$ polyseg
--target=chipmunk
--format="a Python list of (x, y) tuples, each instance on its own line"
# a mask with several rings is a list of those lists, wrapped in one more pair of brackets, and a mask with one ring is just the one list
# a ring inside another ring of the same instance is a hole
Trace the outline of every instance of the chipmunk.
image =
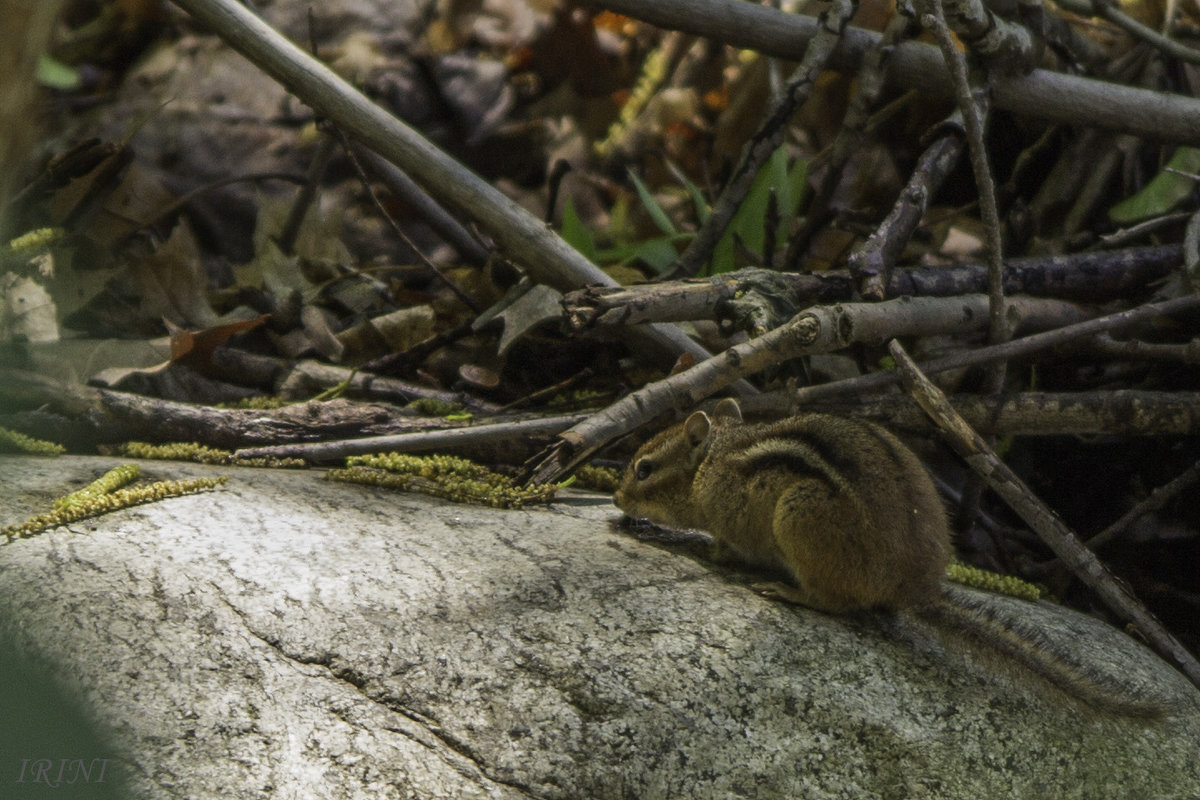
[(912, 613), (940, 630), (1008, 656), (1088, 706), (1151, 719), (1164, 713), (1160, 705), (1128, 696), (1108, 680), (1068, 661), (1045, 634), (1018, 618), (1008, 619), (983, 599), (943, 583), (952, 548), (945, 509), (920, 459), (894, 435), (872, 423), (816, 414), (797, 416), (766, 424), (744, 424), (738, 403), (730, 398), (719, 402), (711, 417), (700, 410), (646, 442), (631, 460), (613, 500), (625, 514), (671, 527), (705, 529), (714, 537), (716, 561), (734, 560), (787, 575), (791, 582), (758, 585), (767, 594), (833, 614), (878, 610)]

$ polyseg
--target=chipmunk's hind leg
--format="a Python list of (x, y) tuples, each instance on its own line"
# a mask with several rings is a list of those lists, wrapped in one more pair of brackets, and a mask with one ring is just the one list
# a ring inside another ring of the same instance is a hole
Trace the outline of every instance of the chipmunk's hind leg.
[(778, 501), (773, 522), (775, 543), (791, 571), (792, 584), (776, 583), (757, 586), (764, 594), (831, 613), (846, 613), (885, 604), (875, 594), (876, 581), (870, 574), (868, 521), (851, 497), (837, 487), (817, 479), (800, 482), (783, 493)]

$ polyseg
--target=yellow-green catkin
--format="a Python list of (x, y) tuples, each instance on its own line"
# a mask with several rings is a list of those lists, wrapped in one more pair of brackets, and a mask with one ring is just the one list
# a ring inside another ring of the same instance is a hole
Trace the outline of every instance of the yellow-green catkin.
[(650, 51), (644, 60), (639, 77), (627, 100), (620, 110), (618, 118), (610, 127), (604, 140), (596, 143), (593, 148), (600, 158), (607, 158), (619, 149), (634, 122), (667, 77), (667, 63), (666, 56), (661, 47)]
[(283, 468), (305, 468), (310, 465), (302, 458), (237, 458), (232, 451), (209, 447), (196, 442), (184, 442), (156, 445), (143, 442), (127, 442), (117, 447), (113, 452), (124, 457), (152, 460), (164, 460), (187, 461), (215, 465), (232, 465), (252, 467)]
[(208, 464), (225, 465), (231, 462), (233, 452), (209, 447), (196, 442), (179, 442), (163, 444), (154, 444), (134, 441), (122, 444), (117, 449), (118, 453), (124, 457), (157, 460), (189, 461)]
[(9, 241), (6, 250), (13, 255), (23, 255), (43, 252), (62, 237), (65, 232), (60, 228), (46, 227), (30, 231)]
[(529, 503), (547, 503), (553, 499), (556, 486), (522, 487), (509, 477), (462, 458), (444, 455), (422, 456), (389, 453), (365, 456), (347, 458), (347, 468), (330, 470), (326, 475), (330, 479), (408, 491), (416, 491), (460, 502), (478, 503), (503, 508), (520, 508)]
[(432, 398), (425, 397), (415, 399), (407, 404), (406, 408), (412, 409), (425, 416), (431, 416), (460, 419), (464, 418), (468, 419), (472, 417), (463, 405)]
[(256, 395), (243, 398), (233, 402), (217, 404), (216, 408), (263, 410), (271, 410), (281, 408), (293, 402), (280, 396), (266, 395)]
[(37, 439), (6, 428), (0, 427), (0, 452), (14, 452), (33, 455), (59, 455), (65, 452), (65, 448), (61, 445), (53, 442)]
[(997, 573), (953, 562), (947, 569), (947, 578), (952, 581), (976, 588), (1012, 596), (1035, 602), (1042, 598), (1042, 590), (1034, 585), (1014, 576)]
[(583, 488), (601, 492), (610, 493), (614, 492), (619, 484), (621, 476), (621, 471), (611, 467), (602, 467), (590, 465), (584, 465), (575, 474), (579, 486)]
[(118, 490), (88, 498), (80, 502), (59, 508), (53, 511), (35, 516), (23, 523), (0, 529), (0, 534), (9, 540), (27, 537), (51, 528), (135, 505), (207, 490), (223, 484), (227, 481), (227, 475), (214, 478), (199, 478), (184, 480), (163, 481), (144, 486)]
[(99, 496), (107, 494), (138, 479), (141, 473), (139, 465), (128, 464), (111, 469), (101, 477), (82, 489), (58, 499), (54, 505), (55, 509), (61, 509), (69, 506), (82, 505)]

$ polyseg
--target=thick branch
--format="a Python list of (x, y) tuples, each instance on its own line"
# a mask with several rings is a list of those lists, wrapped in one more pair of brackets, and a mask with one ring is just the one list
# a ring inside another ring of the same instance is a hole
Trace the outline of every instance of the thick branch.
[[(50, 411), (59, 421), (54, 429), (34, 429), (28, 433), (57, 441), (68, 435), (73, 445), (92, 445), (136, 439), (156, 443), (197, 441), (210, 446), (224, 449), (282, 442), (307, 441), (410, 430), (418, 424), (428, 426), (438, 421), (398, 414), (396, 406), (341, 400), (299, 403), (272, 410), (220, 409), (62, 382), (34, 373), (12, 370), (0, 370), (0, 404), (7, 408), (37, 408), (42, 413), (32, 419), (51, 420)], [(19, 421), (20, 413), (10, 417)]]
[[(1017, 358), (1109, 331), (1118, 330), (1136, 323), (1195, 309), (1200, 307), (1200, 296), (1196, 294), (1150, 304), (1060, 328), (968, 352), (940, 358), (920, 365), (923, 372), (930, 374), (980, 365), (996, 360)], [(900, 375), (892, 370), (803, 388), (796, 391), (795, 401), (799, 406), (842, 394), (875, 391), (900, 382)]]
[(258, 447), (240, 450), (235, 453), (236, 458), (301, 458), (312, 463), (331, 463), (349, 456), (392, 451), (399, 452), (455, 452), (467, 447), (480, 448), (486, 445), (524, 443), (533, 438), (545, 439), (584, 419), (583, 413), (522, 420), (494, 422), (436, 430), (428, 430), (352, 439)]
[[(780, 273), (748, 269), (708, 279), (664, 282), (617, 288), (592, 287), (567, 294), (563, 300), (567, 322), (576, 330), (598, 325), (713, 319), (719, 316), (720, 306), (751, 286), (759, 273), (771, 279), (797, 308), (852, 299), (851, 277), (842, 269), (808, 274)], [(1182, 251), (1179, 245), (1165, 246), (1049, 257), (1009, 259), (1004, 270), (1004, 290), (1007, 295), (1028, 295), (1060, 298), (1083, 302), (1100, 302), (1124, 297), (1170, 274), (1182, 262)], [(981, 264), (949, 267), (921, 267), (897, 269), (891, 273), (886, 292), (891, 296), (953, 296), (987, 291), (987, 268)]]
[(904, 298), (878, 303), (865, 303), (811, 308), (796, 316), (792, 321), (746, 343), (732, 347), (716, 357), (636, 391), (561, 434), (559, 442), (530, 468), (531, 480), (537, 483), (557, 482), (561, 476), (606, 443), (629, 432), (666, 411), (684, 411), (737, 380), (798, 356), (835, 351), (856, 342), (880, 343), (893, 336), (918, 336), (972, 332), (987, 325), (987, 296), (971, 295), (957, 298)]

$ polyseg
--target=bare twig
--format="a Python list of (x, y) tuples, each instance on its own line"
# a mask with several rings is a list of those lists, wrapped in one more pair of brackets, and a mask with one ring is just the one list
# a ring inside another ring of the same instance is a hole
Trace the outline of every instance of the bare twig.
[(1200, 480), (1200, 462), (1197, 462), (1166, 484), (1153, 490), (1150, 496), (1135, 506), (1102, 531), (1088, 539), (1086, 543), (1090, 549), (1095, 550), (1105, 546), (1123, 533), (1141, 517), (1163, 507), (1183, 491), (1190, 488)]
[(552, 436), (585, 418), (583, 413), (518, 421), (465, 426), (457, 428), (313, 443), (306, 443), (247, 448), (235, 452), (235, 458), (302, 458), (312, 463), (326, 463), (336, 461), (348, 456), (390, 451), (401, 452), (442, 452), (500, 442), (524, 441), (531, 437)]
[[(391, 114), (370, 101), (325, 66), (301, 50), (235, 0), (175, 0), (179, 5), (328, 120), (402, 169), (448, 207), (467, 218), (473, 218), (509, 258), (527, 269), (539, 281), (566, 291), (590, 284), (617, 285), (613, 280), (522, 207), (458, 163)], [(699, 360), (711, 355), (673, 325), (651, 326), (642, 333), (659, 347), (675, 353), (690, 353)]]
[(1164, 214), (1113, 232), (1099, 236), (1098, 241), (1091, 249), (1098, 249), (1102, 246), (1106, 248), (1117, 247), (1152, 233), (1162, 228), (1171, 226), (1188, 219), (1195, 212), (1189, 211)]
[(708, 219), (698, 232), (672, 272), (676, 276), (694, 276), (710, 258), (726, 229), (745, 199), (758, 172), (784, 140), (789, 120), (810, 95), (816, 79), (824, 69), (857, 4), (851, 0), (837, 0), (820, 18), (820, 26), (805, 52), (803, 59), (791, 78), (780, 101), (752, 138), (744, 155), (717, 201)]
[[(997, 359), (1011, 359), (1107, 331), (1114, 330), (1159, 316), (1166, 316), (1200, 307), (1200, 295), (1189, 295), (1181, 298), (1147, 304), (1143, 306), (1046, 332), (979, 349), (971, 352), (938, 359), (921, 365), (922, 372), (933, 373), (979, 365)], [(900, 382), (900, 375), (892, 370), (800, 389), (796, 391), (795, 402), (800, 405), (849, 392), (859, 393), (878, 390)]]
[(178, 197), (156, 212), (153, 217), (141, 223), (125, 235), (127, 239), (142, 231), (164, 224), (198, 198), (208, 193), (228, 185), (245, 182), (254, 182), (274, 180), (292, 183), (304, 187), (308, 179), (304, 175), (276, 172), (263, 172), (246, 174), (217, 180), (191, 190)]
[(1200, 64), (1200, 51), (1177, 42), (1134, 19), (1119, 9), (1118, 5), (1108, 0), (1056, 0), (1057, 5), (1074, 13), (1087, 17), (1096, 15), (1110, 22), (1135, 37), (1159, 49), (1166, 55), (1191, 63)]
[(955, 298), (905, 298), (877, 303), (862, 303), (810, 308), (794, 317), (791, 321), (755, 339), (728, 349), (722, 354), (642, 388), (593, 415), (560, 436), (560, 440), (529, 467), (532, 482), (552, 483), (603, 445), (665, 412), (686, 410), (740, 378), (803, 355), (830, 352), (857, 342), (881, 343), (893, 335), (922, 335), (960, 333), (979, 330), (986, 322), (987, 298), (979, 294)]
[(1176, 665), (1193, 684), (1200, 686), (1200, 663), (1150, 614), (1136, 597), (1120, 583), (1096, 557), (990, 448), (987, 443), (956, 414), (940, 390), (925, 377), (897, 341), (893, 340), (888, 347), (903, 374), (906, 388), (945, 433), (952, 447), (1025, 522), (1030, 525), (1073, 573), (1096, 592), (1114, 612), (1130, 622), (1163, 655)]
[(1113, 359), (1174, 361), (1189, 364), (1200, 364), (1200, 338), (1194, 338), (1188, 342), (1176, 344), (1154, 343), (1138, 340), (1117, 340), (1108, 335), (1101, 335), (1085, 345), (1092, 352)]
[(826, 168), (816, 187), (801, 225), (791, 238), (784, 261), (785, 269), (792, 271), (800, 269), (812, 239), (831, 217), (829, 205), (842, 178), (847, 164), (860, 145), (868, 120), (869, 111), (876, 103), (884, 86), (887, 56), (898, 41), (904, 37), (912, 23), (908, 15), (894, 14), (885, 29), (878, 46), (867, 54), (857, 75), (857, 89), (851, 97), (839, 131), (831, 148)]
[(924, 215), (928, 202), (941, 186), (957, 162), (962, 151), (964, 142), (961, 126), (961, 113), (957, 111), (938, 127), (939, 133), (930, 146), (925, 149), (893, 208), (885, 219), (868, 238), (848, 259), (848, 266), (858, 285), (864, 299), (880, 300), (889, 295), (888, 287), (893, 267)]
[[(988, 271), (989, 319), (988, 343), (999, 344), (1010, 338), (1006, 315), (1002, 276), (1003, 264), (1001, 224), (984, 135), (987, 111), (986, 94), (972, 92), (965, 55), (959, 51), (948, 27), (943, 0), (928, 0), (932, 12), (922, 16), (922, 24), (934, 34), (952, 79), (957, 103), (967, 136), (968, 151), (978, 193), (978, 200), (985, 233)], [(950, 0), (956, 9), (956, 32), (970, 44), (984, 46), (993, 56), (1017, 65), (1028, 60), (1031, 44), (1028, 33), (1017, 26), (1006, 25), (993, 28), (996, 18), (976, 0)], [(971, 476), (964, 488), (956, 519), (956, 528), (965, 530), (978, 512), (984, 484), (977, 476)], [(993, 394), (1004, 387), (1007, 364), (1003, 360), (990, 364), (986, 376), (986, 389)], [(1005, 30), (1021, 32), (1025, 37), (1004, 35)], [(1005, 50), (1014, 51), (1010, 57), (1005, 54)]]
[[(933, 13), (922, 17), (922, 24), (933, 31), (953, 81), (956, 99), (967, 136), (969, 154), (978, 192), (982, 220), (984, 224), (987, 248), (989, 311), (989, 343), (998, 344), (1009, 338), (1004, 311), (1002, 235), (994, 183), (988, 161), (984, 132), (986, 109), (981, 94), (978, 100), (974, 97), (969, 82), (965, 57), (958, 50), (946, 24), (942, 0), (929, 0)], [(992, 382), (995, 391), (1003, 384), (1003, 365), (998, 363)]]
[[(1028, 73), (994, 76), (992, 88), (994, 107), (1030, 117), (1127, 132), (1159, 141), (1200, 144), (1200, 99), (1162, 92), (1153, 92), (1036, 68)], [(665, 28), (684, 31), (773, 56), (797, 60), (818, 28), (813, 17), (786, 13), (760, 4), (728, 0), (591, 0), (598, 5)], [(953, 91), (939, 52), (931, 46), (907, 41), (896, 47), (889, 61), (889, 79), (894, 85), (941, 97), (951, 97)], [(834, 55), (833, 68), (853, 73), (865, 55), (878, 42), (879, 35), (852, 27), (846, 29)]]
[(339, 129), (335, 128), (335, 133), (347, 156), (352, 163), (376, 211), (394, 233), (436, 277), (446, 287), (469, 309), (476, 314), (482, 313), (483, 309), (478, 302), (448, 277), (403, 230), (392, 215), (387, 211), (371, 183), (363, 165), (359, 160), (358, 149), (366, 152), (365, 148), (356, 149), (346, 135)]
[[(781, 273), (747, 268), (708, 279), (669, 281), (618, 288), (591, 287), (564, 295), (563, 302), (567, 323), (577, 331), (591, 326), (724, 318), (723, 306), (736, 297), (771, 286), (795, 308), (851, 300), (852, 293), (851, 276), (844, 270), (831, 270), (814, 273)], [(1003, 275), (1006, 294), (1060, 298), (1080, 302), (1100, 302), (1124, 298), (1169, 275), (1181, 263), (1180, 245), (1007, 260)], [(987, 291), (987, 266), (968, 263), (960, 266), (897, 268), (891, 273), (886, 292), (887, 296), (943, 297)]]
[(477, 239), (473, 234), (402, 171), (370, 149), (354, 143), (353, 151), (364, 163), (387, 187), (396, 198), (411, 208), (448, 244), (469, 264), (476, 267), (483, 267), (487, 262), (490, 254), (488, 248)]

